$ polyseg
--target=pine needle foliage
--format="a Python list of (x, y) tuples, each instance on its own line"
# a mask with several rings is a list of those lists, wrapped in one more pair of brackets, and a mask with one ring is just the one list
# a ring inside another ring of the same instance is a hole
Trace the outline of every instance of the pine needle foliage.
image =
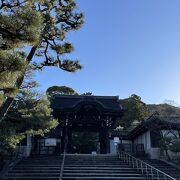
[(141, 99), (141, 97), (135, 94), (133, 94), (128, 98), (124, 99), (120, 102), (122, 106), (124, 109), (124, 114), (122, 118), (117, 121), (117, 127), (119, 126), (124, 128), (126, 130), (130, 130), (137, 126), (140, 123), (148, 116), (148, 111), (147, 106)]
[(52, 110), (51, 110), (49, 101), (44, 97), (38, 97), (36, 93), (31, 90), (23, 90), (18, 95), (16, 101), (14, 101), (13, 105), (8, 113), (6, 117), (0, 124), (0, 152), (4, 154), (7, 154), (9, 150), (9, 152), (13, 152), (17, 144), (21, 142), (26, 136), (27, 134), (33, 136), (38, 135), (42, 136), (50, 131), (50, 129), (54, 128), (58, 125), (58, 121), (57, 120), (53, 118), (52, 114)]
[(49, 87), (46, 91), (46, 94), (49, 99), (51, 100), (54, 95), (78, 95), (78, 94), (75, 90), (70, 87), (64, 86), (53, 86)]
[[(72, 52), (74, 49), (73, 45), (69, 42), (67, 42), (67, 34), (71, 31), (76, 31), (81, 27), (84, 21), (83, 13), (78, 10), (76, 5), (75, 0), (1, 0), (0, 3), (0, 91), (4, 93), (7, 97), (11, 97), (12, 93), (8, 95), (7, 88), (20, 89), (23, 82), (26, 71), (30, 67), (35, 70), (41, 70), (45, 67), (54, 66), (68, 72), (74, 72), (82, 68), (82, 67), (78, 60), (72, 60), (66, 57), (65, 55)], [(0, 110), (0, 119), (2, 119), (5, 115), (12, 104), (13, 98), (11, 99), (5, 98), (6, 100)], [(14, 95), (15, 98), (16, 93)]]

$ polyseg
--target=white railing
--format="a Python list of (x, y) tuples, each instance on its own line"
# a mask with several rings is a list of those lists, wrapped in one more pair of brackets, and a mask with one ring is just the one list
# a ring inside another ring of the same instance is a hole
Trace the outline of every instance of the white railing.
[(119, 151), (118, 154), (119, 159), (123, 161), (129, 165), (136, 169), (147, 177), (147, 179), (156, 180), (176, 180), (176, 179), (167, 174), (156, 168), (139, 159), (138, 159), (127, 153), (123, 151)]

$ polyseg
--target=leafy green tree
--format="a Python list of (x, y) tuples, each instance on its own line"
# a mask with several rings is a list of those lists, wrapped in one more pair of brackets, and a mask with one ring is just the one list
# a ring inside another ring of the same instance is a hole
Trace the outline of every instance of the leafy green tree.
[(38, 86), (37, 85), (37, 81), (36, 83), (33, 79), (32, 69), (28, 69), (26, 72), (25, 76), (25, 80), (22, 85), (20, 90), (16, 97), (16, 98), (6, 116), (2, 121), (0, 124), (0, 154), (2, 155), (11, 154), (16, 146), (21, 140), (25, 138), (27, 134), (32, 135), (42, 135), (42, 136), (46, 133), (50, 131), (50, 129), (55, 128), (58, 124), (58, 120), (54, 119), (51, 113), (50, 103), (47, 98), (43, 95), (39, 94), (33, 89)]
[(173, 138), (174, 137), (163, 136), (165, 137), (162, 137), (159, 143), (160, 145), (161, 153), (163, 154), (164, 151), (166, 155), (166, 156), (168, 159), (169, 161), (171, 159), (169, 154), (168, 151)]
[[(171, 155), (169, 154), (169, 150), (170, 151), (177, 153), (179, 151), (180, 153), (180, 135), (179, 130), (174, 130), (174, 123), (170, 121), (171, 119), (171, 117), (170, 116), (167, 122), (164, 118), (164, 122), (163, 124), (163, 119), (159, 113), (157, 112), (153, 112), (155, 113), (151, 115), (151, 119), (153, 119), (147, 124), (148, 129), (150, 130), (154, 138), (156, 138), (157, 142), (157, 147), (160, 147), (161, 153), (161, 155), (165, 155), (168, 160), (171, 160)], [(172, 119), (173, 121), (173, 118)]]
[(147, 117), (148, 113), (146, 104), (145, 103), (141, 101), (141, 97), (134, 94), (129, 97), (129, 98), (121, 100), (121, 105), (122, 105), (124, 110), (124, 114), (122, 118), (121, 119), (117, 121), (117, 125), (115, 126), (120, 126), (124, 128), (125, 129), (130, 129), (134, 128), (138, 124)]
[(165, 135), (161, 138), (160, 143), (161, 153), (163, 154), (164, 151), (165, 153), (165, 154), (169, 161), (170, 159), (171, 161), (171, 156), (169, 154), (169, 150), (175, 153), (176, 153), (180, 152), (180, 137), (172, 136), (167, 136)]
[(90, 92), (86, 92), (86, 93), (81, 94), (83, 95), (91, 96), (94, 95)]
[(78, 95), (78, 93), (73, 89), (69, 87), (65, 86), (51, 86), (53, 87), (49, 87), (46, 92), (46, 93), (48, 97), (49, 98), (50, 98), (54, 95), (56, 94), (65, 95)]
[(147, 105), (148, 107), (149, 114), (154, 114), (152, 113), (157, 112), (162, 116), (167, 116), (165, 117), (169, 116), (168, 117), (172, 116), (170, 117), (180, 116), (180, 108), (169, 104), (164, 103), (166, 104), (151, 104)]
[(15, 97), (23, 82), (27, 69), (31, 66), (35, 69), (41, 70), (45, 67), (50, 66), (54, 66), (69, 72), (74, 72), (82, 67), (76, 59), (75, 61), (65, 58), (64, 54), (71, 53), (74, 49), (71, 43), (66, 41), (66, 36), (69, 31), (73, 31), (79, 29), (83, 23), (83, 14), (76, 10), (76, 5), (75, 0), (1, 0), (0, 5), (0, 81), (1, 101), (4, 101), (1, 106), (0, 113), (0, 120), (2, 120), (11, 106)]
[(25, 90), (18, 94), (18, 95), (12, 106), (6, 116), (2, 121), (0, 124), (0, 154), (7, 154), (14, 151), (14, 147), (15, 148), (17, 144), (21, 142), (21, 140), (25, 138), (27, 134), (32, 135), (42, 135), (42, 136), (50, 131), (50, 129), (54, 128), (58, 125), (58, 121), (51, 115), (52, 110), (51, 110), (49, 101), (44, 97), (39, 96), (39, 95), (31, 90)]
[(180, 137), (177, 139), (173, 139), (172, 143), (169, 148), (171, 151), (176, 153), (180, 152)]

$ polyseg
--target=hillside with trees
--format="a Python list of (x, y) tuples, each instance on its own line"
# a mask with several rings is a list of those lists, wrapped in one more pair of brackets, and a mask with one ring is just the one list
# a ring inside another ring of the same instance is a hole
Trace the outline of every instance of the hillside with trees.
[(156, 111), (162, 116), (180, 116), (180, 108), (178, 107), (176, 107), (172, 105), (165, 103), (163, 104), (151, 104), (147, 105), (149, 115), (150, 114), (151, 114), (155, 112)]
[(120, 119), (117, 122), (116, 127), (122, 128), (126, 130), (130, 130), (137, 126), (140, 123), (145, 119), (151, 115), (156, 112), (158, 112), (160, 116), (180, 116), (180, 108), (167, 103), (159, 104), (147, 104), (142, 101), (141, 97), (135, 94), (132, 94), (130, 97), (123, 99), (120, 100), (120, 104), (121, 104), (124, 110), (124, 116)]

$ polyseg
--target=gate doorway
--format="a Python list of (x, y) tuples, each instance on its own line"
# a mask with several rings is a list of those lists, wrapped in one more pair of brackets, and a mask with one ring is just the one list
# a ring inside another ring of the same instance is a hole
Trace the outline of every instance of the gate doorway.
[(86, 154), (90, 154), (94, 152), (95, 153), (99, 154), (100, 153), (99, 142), (99, 133), (95, 132), (82, 131), (80, 132), (76, 132), (72, 133), (72, 137), (71, 146), (69, 150), (67, 151), (70, 153)]

